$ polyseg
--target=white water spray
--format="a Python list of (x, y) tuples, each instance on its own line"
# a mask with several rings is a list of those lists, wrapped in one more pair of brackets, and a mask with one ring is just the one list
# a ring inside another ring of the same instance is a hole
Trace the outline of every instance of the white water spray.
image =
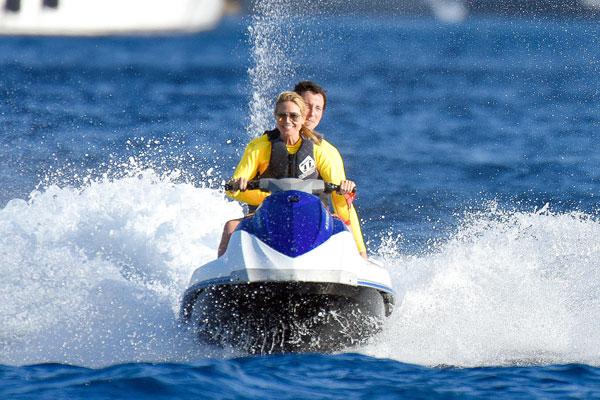
[(491, 209), (488, 213), (468, 216), (457, 234), (445, 243), (434, 246), (424, 254), (417, 256), (398, 255), (385, 261), (391, 266), (394, 283), (402, 301), (382, 335), (366, 350), (368, 354), (396, 359), (400, 361), (428, 365), (455, 365), (466, 366), (565, 363), (600, 364), (600, 325), (595, 317), (600, 311), (600, 223), (588, 215), (576, 212), (556, 214), (542, 210), (536, 213), (506, 212)]
[(178, 324), (179, 300), (193, 270), (198, 266), (215, 258), (223, 221), (242, 215), (239, 205), (226, 200), (220, 191), (174, 182), (167, 176), (159, 176), (148, 169), (119, 179), (94, 181), (80, 188), (50, 186), (42, 191), (33, 193), (29, 201), (13, 199), (0, 212), (0, 252), (2, 256), (2, 278), (0, 286), (3, 301), (0, 307), (0, 364), (26, 364), (46, 362), (57, 362), (91, 366), (99, 366), (122, 362), (145, 361), (170, 361), (192, 359), (206, 356), (206, 350), (192, 339)]
[[(3, 260), (0, 286), (3, 302), (0, 311), (0, 364), (18, 365), (45, 362), (57, 362), (91, 366), (140, 361), (165, 362), (224, 356), (196, 342), (178, 323), (179, 301), (194, 268), (213, 259), (224, 220), (242, 215), (240, 206), (225, 199), (220, 191), (178, 183), (147, 171), (127, 177), (93, 182), (78, 189), (53, 187), (32, 194), (30, 201), (12, 199), (0, 213), (0, 250)], [(574, 212), (559, 214), (543, 211), (536, 213), (491, 211), (466, 217), (461, 228), (451, 239), (415, 256), (398, 253), (392, 234), (379, 253), (392, 275), (399, 303), (384, 332), (362, 351), (370, 355), (418, 364), (471, 366), (577, 362), (600, 365), (600, 329), (596, 317), (600, 312), (600, 223), (588, 215)]]
[(289, 80), (295, 71), (293, 62), (290, 56), (292, 47), (288, 33), (292, 19), (289, 14), (290, 8), (296, 4), (289, 0), (255, 1), (249, 33), (252, 51), (251, 56), (254, 65), (249, 70), (249, 74), (252, 96), (250, 102), (250, 122), (247, 131), (250, 136), (254, 136), (270, 128), (272, 124), (272, 109), (275, 97), (285, 82)]
[(313, 47), (319, 44), (318, 33), (301, 29), (301, 25), (323, 12), (319, 3), (312, 1), (270, 0), (257, 0), (253, 4), (251, 23), (248, 29), (248, 33), (251, 50), (252, 67), (248, 71), (250, 83), (251, 97), (249, 106), (250, 120), (247, 130), (248, 135), (252, 137), (272, 128), (273, 122), (273, 107), (277, 94), (285, 90), (291, 90), (297, 75), (299, 65), (307, 61), (303, 59), (307, 46)]

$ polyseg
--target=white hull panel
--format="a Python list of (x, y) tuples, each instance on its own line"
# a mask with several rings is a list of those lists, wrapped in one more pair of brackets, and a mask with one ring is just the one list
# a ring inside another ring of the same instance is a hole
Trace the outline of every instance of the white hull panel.
[(289, 257), (275, 250), (247, 232), (239, 230), (233, 233), (225, 255), (197, 269), (192, 276), (190, 286), (248, 282), (297, 282), (336, 283), (354, 286), (359, 285), (373, 287), (393, 294), (390, 277), (386, 270), (363, 259), (358, 253), (352, 234), (347, 231), (332, 236), (326, 243), (303, 255), (296, 257)]

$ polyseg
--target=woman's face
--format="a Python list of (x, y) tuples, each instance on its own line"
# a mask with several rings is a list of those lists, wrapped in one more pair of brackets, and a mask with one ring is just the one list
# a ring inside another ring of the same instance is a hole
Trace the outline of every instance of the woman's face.
[(276, 123), (282, 138), (291, 139), (295, 139), (291, 144), (298, 140), (300, 134), (300, 130), (305, 121), (304, 117), (301, 113), (300, 109), (293, 101), (286, 101), (277, 105), (275, 112)]

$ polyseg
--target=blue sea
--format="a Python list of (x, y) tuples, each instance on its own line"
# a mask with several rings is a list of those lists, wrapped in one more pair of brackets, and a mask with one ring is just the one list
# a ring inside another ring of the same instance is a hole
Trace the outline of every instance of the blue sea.
[[(0, 49), (0, 397), (8, 399), (184, 399), (447, 399), (579, 399), (600, 397), (600, 149), (600, 27), (595, 20), (533, 17), (473, 17), (453, 25), (425, 17), (301, 14), (284, 9), (257, 10), (254, 15), (226, 17), (214, 30), (191, 35), (84, 38), (1, 37)], [(273, 97), (302, 79), (314, 79), (328, 90), (329, 102), (319, 130), (342, 152), (348, 177), (358, 182), (357, 208), (370, 255), (389, 270), (397, 295), (397, 307), (381, 333), (366, 345), (337, 354), (295, 354), (252, 356), (200, 344), (178, 322), (179, 301), (195, 267), (214, 259), (224, 220), (241, 216), (244, 208), (224, 197), (222, 189), (249, 140), (271, 126)]]

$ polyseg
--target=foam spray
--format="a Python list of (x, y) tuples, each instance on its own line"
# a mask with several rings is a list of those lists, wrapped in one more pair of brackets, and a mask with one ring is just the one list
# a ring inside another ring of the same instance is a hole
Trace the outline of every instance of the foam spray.
[(249, 136), (254, 136), (270, 128), (272, 123), (272, 108), (276, 94), (285, 89), (283, 85), (292, 79), (296, 71), (296, 65), (292, 56), (298, 51), (298, 42), (293, 32), (294, 17), (290, 14), (290, 10), (298, 8), (298, 3), (287, 0), (258, 0), (253, 5), (251, 23), (248, 29), (248, 33), (251, 49), (251, 59), (252, 65), (248, 71), (250, 83), (251, 95), (249, 107), (250, 119), (247, 131)]

